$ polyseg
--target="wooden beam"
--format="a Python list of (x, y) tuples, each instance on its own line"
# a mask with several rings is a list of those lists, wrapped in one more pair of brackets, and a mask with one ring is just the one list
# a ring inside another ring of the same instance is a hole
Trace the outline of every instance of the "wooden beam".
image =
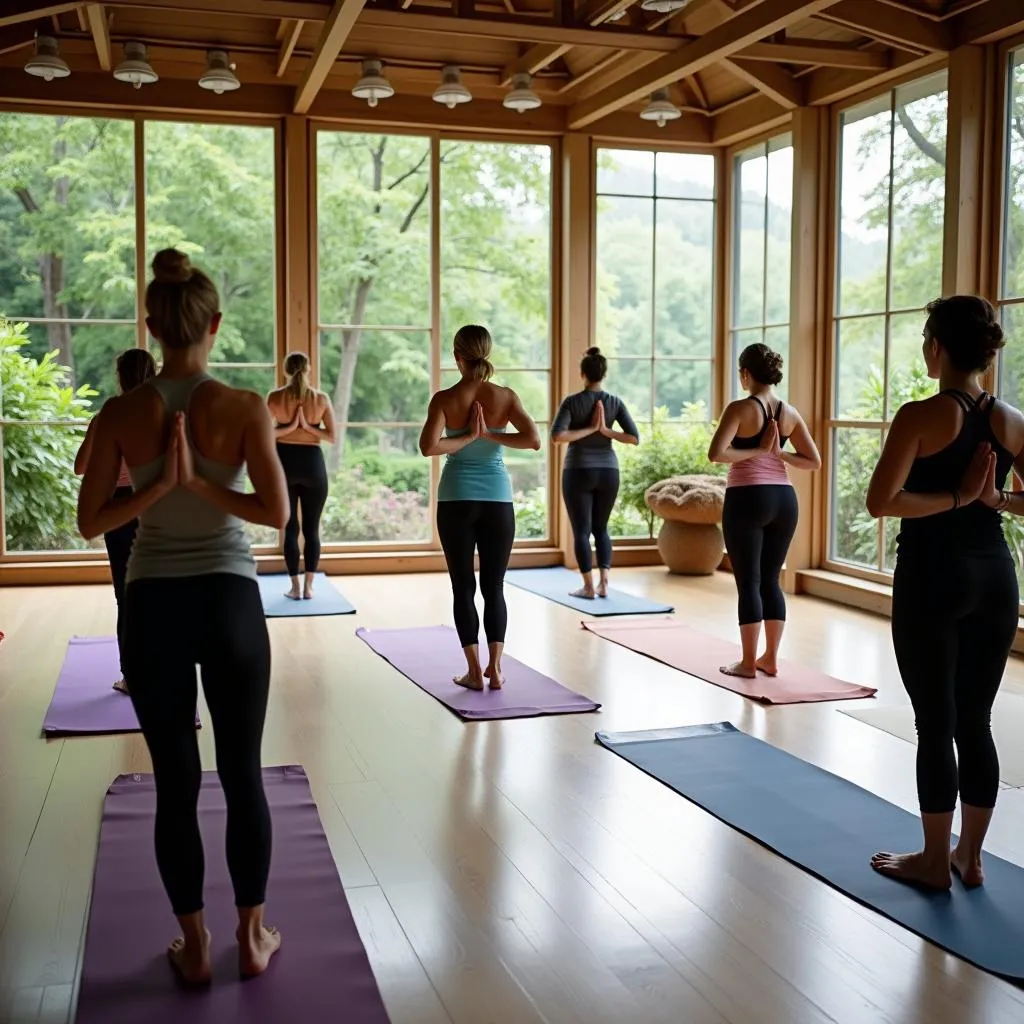
[(782, 129), (789, 123), (792, 113), (761, 94), (756, 94), (750, 100), (730, 106), (712, 114), (712, 142), (718, 146), (730, 146), (751, 136), (758, 135), (776, 128)]
[(596, 26), (611, 20), (614, 16), (630, 7), (636, 0), (586, 0), (577, 14), (577, 23), (582, 24), (588, 24), (592, 26)]
[(746, 9), (670, 55), (661, 58), (601, 93), (574, 106), (570, 111), (569, 126), (574, 130), (584, 127), (606, 115), (686, 76), (699, 72), (771, 34), (830, 7), (837, 0), (764, 0), (760, 4)]
[(884, 70), (890, 65), (890, 55), (884, 52), (875, 52), (852, 48), (845, 44), (817, 41), (810, 43), (788, 41), (783, 43), (762, 42), (753, 44), (737, 55), (747, 60), (815, 66), (825, 66), (871, 70)]
[(805, 79), (805, 101), (807, 105), (826, 105), (844, 100), (866, 89), (915, 72), (924, 72), (942, 65), (943, 53), (922, 54), (899, 53), (894, 56), (891, 67), (884, 72), (864, 73), (852, 70), (844, 70), (831, 68), (815, 71)]
[(622, 52), (615, 52), (607, 55), (588, 68), (565, 83), (556, 91), (560, 94), (575, 89), (591, 78), (605, 71), (620, 59)]
[(88, 4), (85, 9), (85, 14), (94, 43), (100, 68), (108, 73), (112, 68), (112, 51), (108, 19), (106, 12), (101, 4)]
[(84, 7), (78, 7), (75, 12), (77, 17), (80, 31), (84, 33), (89, 33), (89, 26), (87, 21)]
[(803, 82), (797, 79), (780, 67), (765, 63), (750, 62), (742, 59), (725, 58), (719, 63), (736, 76), (785, 108), (792, 110), (804, 104), (804, 91)]
[(685, 77), (685, 81), (692, 91), (698, 103), (703, 109), (708, 110), (709, 104), (707, 95), (700, 83), (698, 76), (696, 74)]
[(25, 22), (0, 29), (0, 55), (32, 45), (36, 34), (34, 23), (30, 22)]
[(1012, 0), (999, 0), (978, 8), (971, 9), (957, 15), (951, 22), (953, 35), (958, 44), (985, 44), (998, 41), (1024, 31), (1024, 5)]
[(912, 13), (876, 3), (866, 3), (862, 0), (842, 0), (820, 15), (822, 19), (862, 33), (872, 38), (904, 48), (920, 51), (947, 51), (952, 48), (954, 37), (948, 25), (928, 21)]
[(318, 372), (318, 347), (314, 341), (315, 333), (311, 310), (315, 308), (313, 281), (315, 277), (315, 264), (311, 265), (311, 258), (315, 260), (315, 238), (311, 238), (316, 220), (311, 205), (310, 187), (311, 177), (309, 164), (311, 156), (309, 120), (303, 117), (287, 116), (282, 124), (283, 146), (283, 236), (285, 255), (283, 262), (285, 285), (284, 352), (299, 351), (307, 354)]
[(507, 65), (501, 73), (500, 84), (504, 86), (509, 84), (516, 73), (526, 73), (533, 74), (547, 66), (567, 52), (571, 47), (566, 44), (540, 44), (530, 48), (527, 52)]
[(278, 55), (276, 74), (279, 78), (283, 76), (294, 51), (305, 23), (302, 19), (297, 19), (292, 22), (285, 23), (285, 32)]
[(0, 28), (28, 21), (38, 20), (75, 10), (80, 5), (76, 3), (45, 3), (38, 0), (5, 0), (0, 8)]
[(301, 82), (296, 91), (293, 113), (306, 114), (329, 73), (356, 20), (363, 9), (366, 0), (336, 0)]
[(581, 88), (577, 94), (577, 102), (581, 102), (603, 91), (623, 79), (628, 75), (649, 65), (659, 58), (657, 54), (630, 52), (621, 55), (620, 59), (600, 75), (595, 77)]

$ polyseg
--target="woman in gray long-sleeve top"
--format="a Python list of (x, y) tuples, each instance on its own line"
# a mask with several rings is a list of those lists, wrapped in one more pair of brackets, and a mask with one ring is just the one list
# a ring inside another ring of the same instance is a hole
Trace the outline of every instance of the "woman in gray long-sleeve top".
[[(608, 529), (608, 523), (619, 489), (618, 461), (612, 446), (612, 440), (634, 445), (639, 443), (639, 432), (624, 403), (620, 398), (603, 390), (602, 383), (607, 373), (607, 360), (597, 347), (588, 349), (580, 364), (585, 389), (564, 399), (552, 425), (552, 442), (569, 444), (562, 476), (563, 496), (574, 534), (575, 554), (584, 585), (571, 596), (590, 599), (607, 596), (608, 574), (611, 566), (612, 544)], [(595, 591), (592, 572), (591, 534), (596, 546), (600, 579)], [(617, 424), (622, 430), (614, 430), (607, 424)]]

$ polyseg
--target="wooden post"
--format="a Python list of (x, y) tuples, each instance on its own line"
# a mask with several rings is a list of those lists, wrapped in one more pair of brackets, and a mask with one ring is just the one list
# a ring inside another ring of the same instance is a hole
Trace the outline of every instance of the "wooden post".
[[(792, 127), (794, 159), (790, 320), (791, 327), (788, 375), (790, 401), (802, 413), (817, 444), (824, 447), (829, 385), (825, 379), (826, 349), (831, 335), (825, 322), (827, 288), (830, 277), (827, 256), (828, 211), (831, 205), (829, 193), (829, 113), (827, 108), (803, 107), (793, 112)], [(786, 563), (782, 586), (790, 593), (796, 592), (798, 570), (816, 567), (823, 555), (824, 518), (826, 482), (821, 473), (792, 473), (800, 505), (799, 522)]]
[(283, 200), (284, 227), (282, 262), (283, 268), (284, 352), (301, 351), (310, 357), (313, 380), (319, 380), (319, 347), (315, 342), (316, 331), (314, 320), (315, 301), (314, 296), (316, 262), (314, 257), (315, 233), (311, 228), (314, 220), (311, 165), (314, 159), (311, 153), (313, 143), (308, 120), (301, 116), (288, 116), (284, 119)]
[[(593, 285), (596, 263), (595, 201), (596, 183), (592, 138), (587, 134), (569, 133), (562, 139), (561, 268), (559, 287), (556, 293), (556, 308), (560, 310), (561, 322), (559, 359), (555, 369), (556, 388), (554, 413), (558, 403), (577, 383), (579, 361), (594, 342), (594, 317), (596, 296)], [(561, 468), (565, 457), (564, 445), (556, 447), (555, 479), (559, 486), (558, 498), (551, 504), (556, 526), (554, 533), (567, 565), (575, 567), (572, 534), (560, 495)]]

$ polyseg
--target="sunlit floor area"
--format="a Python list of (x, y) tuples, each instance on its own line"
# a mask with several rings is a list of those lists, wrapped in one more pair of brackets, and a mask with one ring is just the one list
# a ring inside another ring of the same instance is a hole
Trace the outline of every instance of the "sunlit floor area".
[[(890, 648), (889, 621), (803, 597), (791, 600), (785, 656), (879, 691), (874, 701), (763, 707), (582, 631), (578, 612), (508, 586), (508, 653), (603, 704), (595, 714), (465, 724), (361, 643), (354, 629), (450, 623), (449, 585), (443, 574), (334, 578), (359, 611), (353, 616), (270, 620), (274, 667), (263, 763), (304, 765), (356, 921), (393, 1024), (642, 1024), (806, 1024), (832, 1022), (1019, 1024), (1024, 1018), (1024, 992), (945, 953), (779, 858), (594, 743), (594, 733), (725, 721), (909, 809), (915, 809), (914, 746), (840, 712), (906, 702)], [(115, 611), (109, 587), (64, 587), (0, 591), (0, 851), (0, 1021), (58, 1023), (72, 1018), (104, 791), (117, 774), (150, 768), (139, 734), (44, 741), (39, 730), (70, 636), (111, 634)], [(674, 604), (679, 618), (698, 630), (732, 639), (735, 613), (732, 577), (671, 578), (661, 568), (618, 572), (618, 587)], [(1024, 864), (1024, 790), (1005, 789), (991, 835), (991, 851)], [(1012, 659), (1004, 688), (1024, 694), (1024, 664)], [(211, 729), (198, 733), (205, 767), (213, 767)]]

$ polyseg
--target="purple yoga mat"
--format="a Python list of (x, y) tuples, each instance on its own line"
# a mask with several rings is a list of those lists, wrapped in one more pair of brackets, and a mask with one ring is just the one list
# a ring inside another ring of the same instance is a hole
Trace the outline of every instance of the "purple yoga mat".
[(242, 983), (237, 970), (234, 900), (224, 855), (225, 805), (215, 773), (204, 773), (199, 803), (206, 858), (206, 917), (213, 940), (214, 984), (206, 990), (188, 991), (177, 985), (165, 951), (177, 928), (157, 872), (153, 848), (154, 783), (151, 775), (122, 775), (110, 786), (105, 804), (85, 948), (76, 1024), (313, 1024), (343, 1020), (348, 1024), (387, 1024), (388, 1018), (335, 867), (304, 770), (300, 767), (264, 768), (263, 776), (274, 826), (274, 850), (268, 892), (267, 922), (281, 929), (283, 944), (264, 976)]
[(93, 734), (139, 732), (140, 728), (130, 697), (113, 689), (113, 684), (120, 676), (117, 640), (112, 637), (71, 637), (52, 699), (44, 719), (43, 734), (49, 737), (76, 734)]
[(534, 669), (506, 656), (502, 663), (505, 679), (504, 689), (473, 691), (452, 683), (452, 677), (463, 672), (465, 667), (456, 631), (447, 625), (394, 630), (377, 630), (357, 629), (356, 634), (404, 675), (465, 720), (486, 720), (587, 712), (599, 710), (600, 704), (570, 690)]

